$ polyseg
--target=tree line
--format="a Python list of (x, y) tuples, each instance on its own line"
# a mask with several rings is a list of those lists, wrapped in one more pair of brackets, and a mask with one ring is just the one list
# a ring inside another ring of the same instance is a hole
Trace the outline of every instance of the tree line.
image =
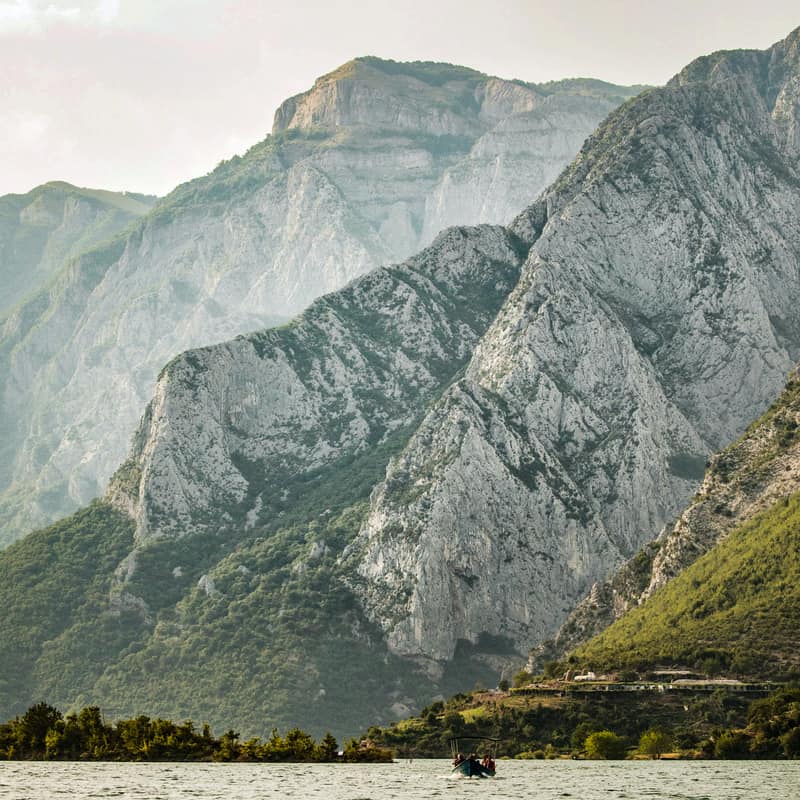
[(176, 723), (171, 720), (144, 716), (107, 723), (98, 707), (90, 706), (64, 716), (59, 710), (43, 701), (30, 707), (24, 714), (0, 725), (0, 759), (13, 760), (163, 761), (346, 762), (391, 761), (391, 752), (364, 741), (350, 739), (341, 751), (335, 738), (329, 732), (319, 741), (297, 727), (282, 735), (275, 728), (266, 742), (256, 737), (243, 741), (237, 732), (229, 730), (216, 739), (206, 723), (198, 730), (192, 721)]
[(451, 739), (491, 737), (497, 741), (497, 752), (504, 756), (526, 759), (566, 757), (600, 759), (639, 757), (661, 758), (666, 753), (685, 758), (750, 758), (767, 759), (800, 758), (800, 686), (783, 686), (765, 697), (753, 698), (718, 689), (709, 695), (681, 695), (634, 693), (616, 696), (600, 692), (582, 697), (551, 698), (546, 705), (531, 698), (483, 692), (456, 695), (446, 701), (438, 701), (423, 709), (418, 717), (382, 728), (373, 725), (366, 735), (378, 745), (414, 757), (442, 757)]

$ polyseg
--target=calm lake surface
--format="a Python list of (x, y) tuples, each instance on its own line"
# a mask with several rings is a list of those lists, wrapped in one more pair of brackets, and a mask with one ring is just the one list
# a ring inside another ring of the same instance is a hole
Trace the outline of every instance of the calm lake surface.
[(513, 798), (539, 800), (566, 798), (593, 800), (668, 798), (678, 800), (796, 800), (800, 797), (800, 762), (635, 762), (501, 761), (496, 779), (452, 778), (448, 760), (416, 760), (388, 765), (104, 764), (0, 762), (0, 798), (18, 800), (129, 798), (152, 800), (184, 800), (191, 797), (212, 800), (260, 800), (266, 798), (322, 798), (326, 800), (383, 800), (387, 798)]

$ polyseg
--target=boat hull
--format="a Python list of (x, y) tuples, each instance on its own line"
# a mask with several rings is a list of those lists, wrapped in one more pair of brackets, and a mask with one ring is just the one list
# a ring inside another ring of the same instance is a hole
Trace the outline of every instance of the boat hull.
[(453, 773), (459, 773), (467, 777), (477, 777), (482, 778), (494, 776), (495, 772), (484, 767), (478, 761), (465, 760), (453, 768)]

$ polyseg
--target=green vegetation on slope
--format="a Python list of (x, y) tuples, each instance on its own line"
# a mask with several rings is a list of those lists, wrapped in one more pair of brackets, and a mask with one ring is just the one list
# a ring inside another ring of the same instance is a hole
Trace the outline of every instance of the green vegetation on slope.
[(531, 693), (474, 691), (430, 704), (419, 715), (382, 728), (373, 725), (365, 735), (373, 742), (405, 757), (441, 757), (449, 753), (451, 739), (495, 738), (498, 755), (521, 758), (539, 758), (565, 756), (596, 758), (621, 758), (639, 755), (658, 757), (669, 750), (690, 757), (800, 757), (800, 687), (782, 687), (763, 697), (720, 687), (711, 692), (688, 689), (663, 691), (642, 686), (640, 690), (607, 692), (578, 687), (571, 691)]
[[(82, 662), (91, 659), (94, 663), (82, 674), (74, 675), (76, 692), (88, 690), (95, 676), (96, 664), (112, 654), (105, 649), (115, 640), (125, 640), (126, 615), (109, 616), (108, 595), (114, 570), (133, 544), (133, 524), (131, 520), (103, 503), (97, 502), (46, 529), (35, 532), (7, 548), (0, 559), (0, 606), (3, 610), (3, 624), (0, 639), (0, 704), (7, 715), (23, 711), (35, 680), (34, 675), (38, 662), (66, 631), (78, 627), (84, 632), (79, 649), (85, 652)], [(59, 659), (52, 667), (62, 679), (77, 668), (73, 662)], [(101, 650), (94, 647), (99, 629), (107, 629), (109, 638), (103, 641)]]
[[(11, 546), (0, 556), (0, 601), (8, 611), (0, 647), (0, 713), (13, 714), (44, 696), (67, 708), (100, 701), (115, 716), (134, 715), (151, 708), (178, 719), (190, 715), (220, 726), (232, 720), (250, 735), (297, 724), (321, 733), (320, 718), (334, 721), (339, 734), (356, 732), (370, 719), (382, 719), (386, 690), (409, 670), (387, 654), (378, 631), (363, 620), (335, 562), (362, 522), (370, 489), (383, 474), (390, 455), (406, 441), (401, 432), (380, 446), (310, 475), (299, 476), (295, 503), (284, 514), (277, 508), (270, 522), (247, 533), (238, 529), (239, 541), (215, 534), (156, 540), (136, 551), (135, 571), (113, 609), (109, 599), (114, 571), (133, 546), (133, 522), (100, 502)], [(405, 697), (418, 691), (422, 702), (431, 687), (419, 688), (412, 681), (397, 690)], [(207, 591), (196, 584), (206, 572), (215, 586)], [(175, 562), (182, 567), (179, 577), (172, 573)], [(356, 702), (351, 691), (359, 686)]]
[(658, 664), (680, 664), (713, 672), (730, 671), (745, 675), (781, 677), (800, 669), (800, 519), (800, 492), (782, 501), (730, 533), (728, 537), (650, 598), (569, 656), (569, 662), (602, 670), (630, 668), (639, 669)]
[(487, 75), (470, 68), (443, 62), (418, 61), (408, 62), (402, 62), (370, 56), (356, 58), (355, 61), (368, 65), (387, 75), (401, 75), (410, 77), (432, 86), (441, 86), (450, 81), (459, 81), (474, 85), (488, 78)]

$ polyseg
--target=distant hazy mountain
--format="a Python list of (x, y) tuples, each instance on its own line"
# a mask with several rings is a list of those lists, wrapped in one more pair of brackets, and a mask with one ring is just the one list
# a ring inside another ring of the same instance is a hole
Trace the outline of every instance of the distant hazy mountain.
[(52, 182), (36, 188), (24, 195), (8, 195), (0, 198), (0, 281), (3, 287), (0, 293), (0, 319), (29, 294), (43, 286), (68, 259), (76, 256), (116, 234), (150, 209), (157, 198), (129, 193), (119, 193), (79, 188), (63, 182)]
[[(7, 542), (103, 493), (110, 474), (124, 457), (132, 433), (162, 365), (179, 352), (273, 324), (302, 310), (311, 300), (380, 265), (404, 259), (430, 241), (442, 226), (454, 223), (505, 222), (531, 201), (575, 154), (583, 140), (610, 110), (638, 90), (583, 79), (540, 86), (492, 78), (465, 68), (431, 63), (404, 64), (362, 57), (319, 79), (311, 90), (285, 102), (277, 112), (273, 134), (245, 154), (225, 162), (207, 176), (179, 187), (131, 230), (58, 271), (46, 287), (13, 312), (0, 331), (0, 389), (2, 393), (0, 469), (0, 542)], [(51, 273), (64, 253), (51, 246), (46, 262)], [(26, 274), (24, 263), (10, 260), (2, 269)], [(37, 279), (21, 293), (43, 283)]]

